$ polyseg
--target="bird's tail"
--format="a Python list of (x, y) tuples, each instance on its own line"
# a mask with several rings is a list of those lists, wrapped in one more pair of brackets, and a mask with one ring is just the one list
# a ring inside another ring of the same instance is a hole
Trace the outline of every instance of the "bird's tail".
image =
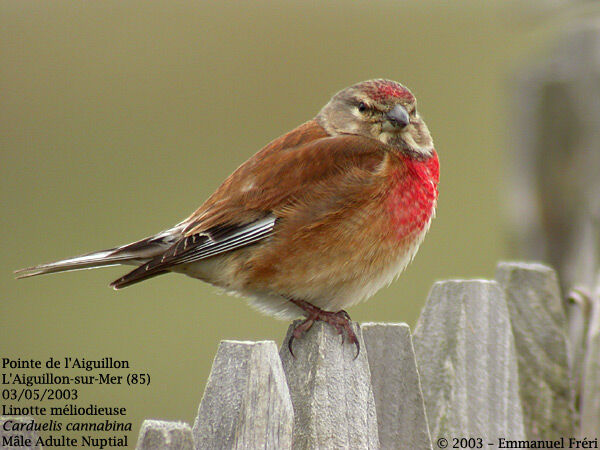
[(34, 266), (18, 270), (14, 272), (16, 278), (25, 278), (45, 274), (85, 269), (89, 269), (125, 263), (132, 258), (128, 255), (118, 255), (118, 248), (104, 250), (90, 253), (58, 261)]
[(58, 261), (34, 266), (18, 270), (14, 272), (16, 278), (25, 278), (45, 274), (85, 269), (90, 269), (114, 265), (138, 265), (143, 264), (164, 251), (169, 247), (173, 240), (173, 230), (169, 230), (158, 235), (143, 239), (139, 241), (119, 247), (94, 252)]

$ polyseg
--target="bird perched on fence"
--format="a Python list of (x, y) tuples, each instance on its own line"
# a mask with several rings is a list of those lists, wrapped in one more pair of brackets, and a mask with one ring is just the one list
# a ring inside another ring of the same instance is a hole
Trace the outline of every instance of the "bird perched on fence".
[(170, 229), (130, 244), (16, 271), (18, 278), (50, 273), (120, 264), (139, 266), (110, 284), (117, 290), (167, 272), (182, 273), (244, 296), (261, 311), (282, 318), (307, 317), (294, 330), (293, 337), (298, 338), (318, 320), (330, 323), (360, 349), (348, 315), (343, 309), (366, 299), (397, 276), (413, 258), (430, 225), (436, 207), (439, 170), (438, 158), (428, 128), (417, 111), (416, 99), (406, 87), (394, 81), (378, 79), (358, 83), (335, 94), (314, 118), (268, 144), (231, 174), (211, 196), (190, 216)]

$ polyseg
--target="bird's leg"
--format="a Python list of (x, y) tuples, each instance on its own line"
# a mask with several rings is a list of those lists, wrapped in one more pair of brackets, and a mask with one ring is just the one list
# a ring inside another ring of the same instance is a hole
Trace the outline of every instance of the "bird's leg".
[(355, 344), (357, 351), (355, 357), (356, 360), (360, 352), (360, 345), (358, 339), (351, 326), (351, 319), (349, 315), (346, 311), (342, 310), (336, 312), (326, 311), (319, 308), (303, 300), (289, 299), (289, 300), (304, 311), (307, 318), (294, 329), (288, 343), (288, 347), (292, 356), (295, 356), (292, 349), (292, 340), (301, 338), (303, 334), (311, 328), (315, 321), (323, 321), (333, 326), (342, 337), (342, 345), (343, 343), (346, 335), (350, 343)]

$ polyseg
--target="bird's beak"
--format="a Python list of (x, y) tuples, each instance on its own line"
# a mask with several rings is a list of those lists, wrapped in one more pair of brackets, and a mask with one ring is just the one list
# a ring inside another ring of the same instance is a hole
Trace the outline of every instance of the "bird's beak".
[(402, 129), (406, 127), (410, 123), (410, 119), (408, 114), (405, 108), (400, 105), (397, 105), (387, 113), (386, 116), (389, 121), (394, 127)]

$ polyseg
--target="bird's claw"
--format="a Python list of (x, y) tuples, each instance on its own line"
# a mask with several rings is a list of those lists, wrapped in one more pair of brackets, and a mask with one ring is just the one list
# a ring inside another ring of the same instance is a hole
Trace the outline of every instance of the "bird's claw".
[(288, 342), (288, 347), (291, 354), (295, 358), (292, 348), (292, 343), (295, 338), (301, 338), (303, 334), (311, 328), (315, 320), (311, 318), (307, 318), (294, 329), (292, 333)]
[(349, 342), (355, 344), (356, 348), (356, 352), (354, 360), (360, 355), (360, 343), (351, 325), (351, 319), (348, 313), (344, 309), (336, 312), (325, 311), (307, 302), (298, 300), (290, 300), (305, 311), (307, 315), (306, 319), (294, 328), (288, 341), (288, 348), (291, 355), (295, 358), (292, 346), (294, 340), (302, 337), (304, 333), (311, 328), (315, 321), (323, 321), (333, 326), (342, 337), (342, 344), (344, 344), (347, 335)]

